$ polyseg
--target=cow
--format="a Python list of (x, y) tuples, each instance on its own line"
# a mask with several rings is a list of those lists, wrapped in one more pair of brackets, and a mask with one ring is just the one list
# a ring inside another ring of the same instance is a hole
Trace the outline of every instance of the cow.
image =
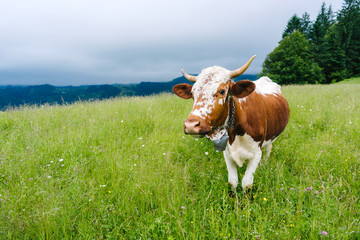
[(265, 151), (265, 161), (269, 156), (272, 148), (272, 144), (285, 128), (289, 119), (289, 107), (287, 102), (281, 92), (281, 87), (267, 77), (262, 77), (255, 81), (243, 80), (235, 83), (233, 79), (241, 75), (249, 66), (256, 55), (255, 55), (244, 65), (238, 69), (233, 71), (217, 66), (210, 67), (202, 70), (198, 76), (194, 76), (186, 73), (182, 70), (184, 77), (189, 81), (194, 82), (193, 86), (189, 84), (185, 83), (175, 85), (172, 90), (176, 95), (184, 99), (193, 99), (193, 107), (190, 114), (184, 123), (184, 133), (197, 138), (205, 137), (213, 141), (216, 149), (223, 151), (228, 173), (228, 182), (230, 189), (230, 194), (235, 191), (238, 184), (237, 166), (242, 167), (245, 162), (247, 162), (246, 170), (242, 181), (242, 187), (243, 191), (251, 189), (254, 179), (254, 174), (260, 162), (262, 155), (262, 147)]

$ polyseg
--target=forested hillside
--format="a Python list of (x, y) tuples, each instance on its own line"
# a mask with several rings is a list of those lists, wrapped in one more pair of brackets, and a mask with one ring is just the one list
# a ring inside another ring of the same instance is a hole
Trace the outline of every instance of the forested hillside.
[(288, 22), (278, 46), (268, 55), (264, 62), (261, 75), (266, 75), (282, 84), (327, 83), (337, 82), (350, 77), (354, 77), (360, 75), (360, 0), (344, 0), (343, 5), (340, 11), (336, 13), (333, 12), (331, 6), (327, 7), (324, 2), (314, 22), (310, 20), (310, 15), (305, 12), (302, 17), (294, 15)]
[[(168, 82), (142, 82), (138, 84), (125, 84), (103, 85), (75, 86), (66, 86), (58, 87), (50, 85), (24, 86), (4, 86), (0, 87), (0, 109), (4, 110), (8, 107), (14, 107), (26, 104), (46, 104), (44, 103), (55, 104), (72, 103), (79, 100), (86, 100), (105, 99), (122, 96), (145, 96), (165, 92), (170, 92), (173, 86), (179, 83), (188, 82), (184, 77), (180, 77)], [(236, 79), (239, 80), (244, 79), (255, 80), (257, 75), (247, 75), (245, 74)]]

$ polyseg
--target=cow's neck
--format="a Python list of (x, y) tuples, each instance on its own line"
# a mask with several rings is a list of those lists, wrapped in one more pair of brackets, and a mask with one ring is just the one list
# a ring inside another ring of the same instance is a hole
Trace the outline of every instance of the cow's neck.
[(208, 138), (213, 141), (214, 141), (218, 140), (222, 138), (226, 135), (227, 136), (229, 135), (228, 130), (229, 132), (229, 129), (234, 127), (234, 123), (235, 107), (235, 102), (233, 98), (233, 97), (230, 96), (228, 97), (229, 105), (228, 115), (223, 125), (218, 127), (217, 128), (213, 130), (212, 134), (205, 136)]

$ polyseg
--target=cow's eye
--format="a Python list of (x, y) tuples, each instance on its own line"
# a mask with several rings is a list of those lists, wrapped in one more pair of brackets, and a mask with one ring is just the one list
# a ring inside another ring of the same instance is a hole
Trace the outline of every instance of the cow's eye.
[(220, 94), (224, 94), (225, 92), (225, 90), (220, 90), (219, 92)]

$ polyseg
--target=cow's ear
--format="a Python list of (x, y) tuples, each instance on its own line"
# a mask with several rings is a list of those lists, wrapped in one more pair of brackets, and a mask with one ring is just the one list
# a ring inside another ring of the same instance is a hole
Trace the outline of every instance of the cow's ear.
[(173, 87), (172, 91), (178, 96), (184, 99), (188, 99), (193, 97), (191, 90), (192, 90), (192, 85), (185, 83), (181, 84), (178, 84)]
[(255, 89), (255, 87), (256, 87), (254, 83), (248, 80), (244, 80), (237, 82), (238, 83), (232, 85), (230, 89), (230, 94), (234, 96), (239, 98), (243, 98), (247, 96), (252, 93)]

